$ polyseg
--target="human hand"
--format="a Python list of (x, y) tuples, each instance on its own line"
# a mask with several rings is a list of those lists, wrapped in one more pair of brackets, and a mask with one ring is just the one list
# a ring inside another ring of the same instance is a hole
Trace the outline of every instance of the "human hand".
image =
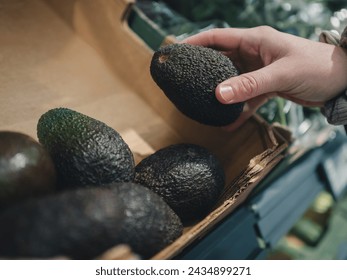
[(229, 130), (234, 130), (241, 125), (263, 104), (270, 98), (277, 95), (305, 106), (321, 106), (328, 100), (339, 94), (347, 88), (347, 55), (342, 48), (327, 44), (312, 41), (285, 33), (280, 32), (270, 27), (262, 26), (256, 28), (244, 29), (229, 28), (221, 29), (214, 29), (197, 34), (182, 41), (194, 45), (200, 45), (221, 51), (230, 58), (242, 74), (224, 81), (216, 87), (216, 97), (221, 103), (228, 104), (247, 101), (243, 112), (237, 121), (226, 128)]

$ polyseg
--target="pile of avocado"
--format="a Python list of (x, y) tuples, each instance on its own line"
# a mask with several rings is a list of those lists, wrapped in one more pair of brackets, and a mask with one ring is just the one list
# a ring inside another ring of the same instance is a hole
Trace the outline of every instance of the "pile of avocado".
[(118, 132), (100, 121), (67, 108), (55, 108), (42, 115), (38, 122), (37, 129), (38, 142), (24, 134), (12, 132), (0, 132), (0, 257), (5, 258), (49, 258), (63, 256), (74, 259), (93, 259), (117, 244), (127, 244), (142, 258), (149, 258), (173, 242), (182, 234), (183, 225), (204, 217), (215, 205), (224, 187), (224, 172), (216, 157), (203, 147), (191, 144), (178, 144), (165, 147), (146, 158), (136, 166), (131, 151)]

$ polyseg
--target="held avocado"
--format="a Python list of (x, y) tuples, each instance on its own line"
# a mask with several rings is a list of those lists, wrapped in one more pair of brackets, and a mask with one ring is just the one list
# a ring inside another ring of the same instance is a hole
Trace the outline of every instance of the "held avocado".
[(52, 160), (48, 152), (35, 140), (29, 136), (21, 133), (9, 131), (0, 131), (0, 207), (5, 206), (22, 199), (32, 196), (34, 196), (51, 192), (55, 190), (56, 178), (55, 168)]
[(38, 139), (49, 152), (52, 157), (57, 169), (59, 188), (66, 188), (106, 184), (114, 182), (119, 182), (132, 181), (134, 176), (134, 162), (133, 155), (129, 148), (117, 131), (102, 122), (80, 113), (66, 108), (56, 108), (49, 111), (42, 115), (38, 122), (37, 129)]
[(64, 256), (75, 259), (91, 259), (97, 257), (106, 250), (118, 244), (128, 244), (134, 252), (145, 258), (149, 258), (172, 242), (182, 234), (183, 227), (178, 217), (166, 203), (156, 194), (144, 187), (133, 183), (115, 183), (101, 187), (81, 188), (69, 190), (18, 204), (0, 213), (0, 256), (20, 258), (50, 258), (58, 256)]
[(141, 161), (135, 168), (135, 182), (144, 185), (161, 196), (176, 213), (181, 219), (183, 223), (188, 223), (202, 217), (208, 213), (215, 204), (224, 187), (225, 178), (224, 171), (216, 157), (209, 152), (206, 148), (191, 144), (175, 144), (159, 150)]
[(173, 44), (162, 47), (157, 51), (153, 55), (150, 67), (150, 72), (153, 79), (173, 104), (185, 115), (194, 120), (203, 124), (214, 126), (225, 126), (235, 121), (239, 116), (243, 109), (243, 103), (229, 104), (223, 104), (218, 101), (215, 96), (215, 88), (221, 82), (231, 77), (239, 75), (238, 71), (228, 57), (215, 50), (200, 46), (195, 46), (187, 44)]

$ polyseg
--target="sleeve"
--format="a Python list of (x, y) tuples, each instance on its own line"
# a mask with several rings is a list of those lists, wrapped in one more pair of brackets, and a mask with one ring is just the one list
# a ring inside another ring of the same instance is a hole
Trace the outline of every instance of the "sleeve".
[(340, 46), (347, 49), (347, 25), (343, 32), (341, 36), (340, 42)]
[[(327, 119), (328, 123), (335, 125), (347, 125), (347, 90), (342, 93), (336, 97), (326, 102), (323, 109), (322, 108), (322, 112)], [(340, 37), (337, 33), (329, 31), (323, 31), (320, 36), (320, 41), (323, 42), (339, 46), (347, 49), (347, 27), (346, 27)]]
[(345, 92), (338, 96), (326, 102), (322, 111), (322, 112), (327, 119), (328, 123), (335, 125), (346, 125), (347, 123), (347, 91), (345, 91)]

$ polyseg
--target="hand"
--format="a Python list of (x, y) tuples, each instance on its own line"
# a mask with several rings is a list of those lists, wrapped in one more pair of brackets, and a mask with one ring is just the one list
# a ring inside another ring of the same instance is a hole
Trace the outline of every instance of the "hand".
[(229, 104), (243, 101), (247, 101), (244, 112), (236, 122), (227, 127), (228, 130), (234, 130), (246, 120), (263, 104), (270, 98), (277, 95), (305, 106), (321, 106), (328, 100), (339, 94), (347, 88), (347, 54), (342, 48), (327, 44), (313, 41), (277, 31), (271, 27), (261, 26), (256, 28), (244, 29), (227, 28), (223, 29), (215, 29), (203, 32), (188, 38), (182, 42), (213, 48), (222, 52), (230, 58), (242, 74), (224, 81), (216, 87), (216, 97), (221, 103)]

